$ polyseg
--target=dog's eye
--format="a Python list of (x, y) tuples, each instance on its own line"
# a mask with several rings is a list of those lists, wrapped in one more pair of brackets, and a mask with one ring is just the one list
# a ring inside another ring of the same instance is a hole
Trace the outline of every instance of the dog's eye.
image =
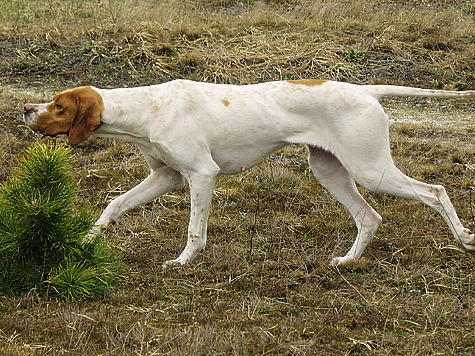
[(54, 104), (54, 108), (58, 110), (62, 110), (64, 108), (59, 104)]

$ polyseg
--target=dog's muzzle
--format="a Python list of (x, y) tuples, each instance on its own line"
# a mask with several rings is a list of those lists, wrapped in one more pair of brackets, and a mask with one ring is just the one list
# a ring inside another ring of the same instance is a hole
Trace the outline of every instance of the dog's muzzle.
[(23, 119), (28, 126), (31, 126), (34, 122), (36, 118), (37, 117), (35, 117), (38, 112), (38, 110), (37, 106), (29, 104), (25, 104), (24, 106)]

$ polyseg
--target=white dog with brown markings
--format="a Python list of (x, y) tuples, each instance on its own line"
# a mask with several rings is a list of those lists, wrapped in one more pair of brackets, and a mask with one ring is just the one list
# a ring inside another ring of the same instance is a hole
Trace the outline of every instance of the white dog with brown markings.
[(109, 204), (96, 223), (96, 229), (103, 229), (129, 211), (175, 188), (183, 187), (186, 178), (190, 186), (191, 206), (187, 245), (179, 257), (164, 264), (184, 264), (192, 260), (205, 247), (208, 215), (215, 183), (218, 176), (241, 173), (254, 166), (271, 153), (290, 144), (299, 144), (308, 146), (310, 168), (319, 182), (348, 209), (358, 228), (356, 239), (347, 255), (333, 259), (333, 265), (345, 264), (359, 259), (381, 222), (381, 217), (363, 198), (356, 188), (355, 181), (369, 190), (417, 200), (437, 210), (445, 220), (456, 240), (469, 250), (475, 250), (475, 237), (462, 225), (443, 187), (439, 185), (430, 185), (409, 178), (396, 168), (391, 157), (388, 128), (390, 121), (377, 100), (384, 96), (449, 97), (457, 98), (474, 96), (475, 92), (442, 91), (383, 85), (357, 85), (330, 81), (306, 80), (272, 82), (253, 85), (223, 85), (178, 80), (155, 86), (106, 90), (92, 87), (83, 87), (65, 91), (55, 96), (53, 102), (46, 104), (27, 104), (24, 108), (24, 120), (33, 131), (52, 136), (67, 134), (71, 145), (78, 145), (91, 135), (126, 140), (137, 143), (151, 169), (150, 175), (141, 183)]

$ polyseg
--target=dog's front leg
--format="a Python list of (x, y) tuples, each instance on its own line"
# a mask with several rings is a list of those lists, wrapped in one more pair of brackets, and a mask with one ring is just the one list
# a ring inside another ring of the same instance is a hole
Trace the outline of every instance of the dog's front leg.
[(126, 193), (116, 198), (109, 204), (95, 224), (87, 238), (91, 238), (96, 234), (100, 232), (110, 224), (115, 222), (125, 213), (173, 189), (179, 188), (184, 185), (184, 178), (180, 173), (167, 166), (164, 165), (152, 170), (149, 176), (141, 183)]
[(183, 265), (188, 262), (191, 262), (201, 250), (203, 250), (206, 244), (207, 222), (209, 210), (211, 203), (216, 178), (216, 174), (195, 174), (189, 177), (189, 182), (191, 197), (191, 209), (190, 220), (188, 230), (188, 239), (186, 247), (177, 259), (165, 262), (164, 267), (171, 265)]

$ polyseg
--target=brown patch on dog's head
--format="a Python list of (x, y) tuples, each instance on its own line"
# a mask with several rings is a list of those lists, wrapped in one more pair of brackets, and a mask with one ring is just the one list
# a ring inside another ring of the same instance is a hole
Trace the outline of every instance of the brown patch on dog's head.
[(292, 84), (298, 85), (313, 86), (319, 86), (325, 83), (328, 80), (309, 79), (306, 79), (302, 80), (289, 80), (288, 82)]
[(96, 91), (90, 87), (81, 87), (63, 92), (55, 96), (52, 102), (48, 104), (26, 104), (24, 110), (24, 117), (26, 122), (33, 130), (49, 136), (55, 136), (61, 134), (68, 134), (70, 145), (76, 145), (86, 140), (91, 134), (95, 130), (101, 126), (101, 114), (104, 109), (103, 101), (101, 95)]

